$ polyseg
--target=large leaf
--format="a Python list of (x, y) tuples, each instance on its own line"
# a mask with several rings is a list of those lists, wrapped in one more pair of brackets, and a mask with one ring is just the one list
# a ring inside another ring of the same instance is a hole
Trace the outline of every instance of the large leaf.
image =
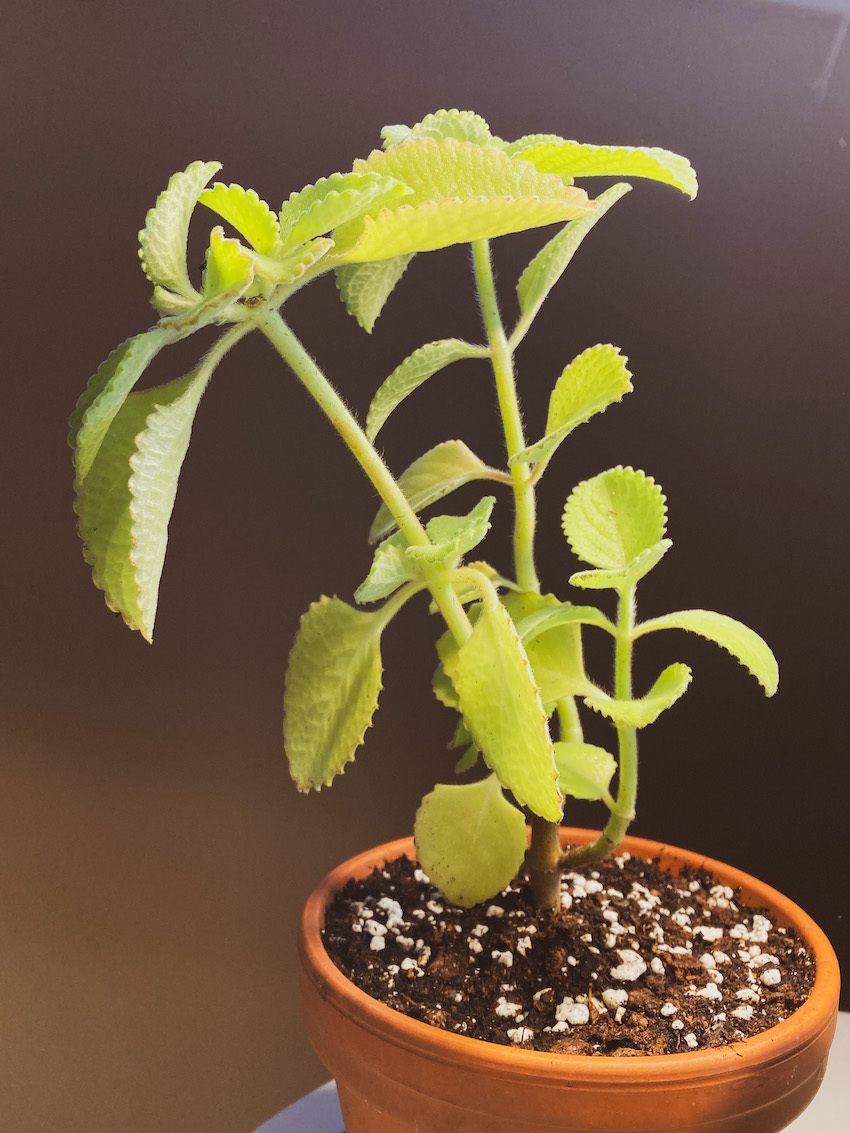
[(213, 349), (192, 373), (176, 381), (128, 396), (110, 424), (86, 477), (77, 481), (75, 503), (86, 561), (92, 566), (95, 584), (104, 591), (108, 607), (120, 613), (129, 627), (138, 630), (149, 642), (152, 638), (170, 519), (176, 494), (179, 473), (186, 453), (197, 406), (216, 365), (235, 335), (231, 332)]
[(574, 573), (569, 580), (572, 585), (584, 589), (611, 589), (620, 590), (635, 584), (654, 568), (672, 546), (672, 540), (662, 539), (639, 553), (625, 566), (620, 568), (587, 570)]
[[(562, 606), (553, 594), (542, 595), (531, 592), (516, 592), (503, 595), (502, 601), (515, 623), (530, 663), (547, 714), (551, 713), (557, 702), (565, 697), (584, 694), (591, 688), (585, 672), (579, 620), (556, 619), (552, 617)], [(523, 637), (523, 628), (532, 619), (544, 618), (548, 614), (551, 619), (544, 630)]]
[(539, 462), (548, 461), (559, 445), (574, 429), (619, 400), (633, 389), (625, 358), (614, 345), (600, 344), (584, 350), (564, 369), (555, 386), (550, 398), (545, 434), (543, 438), (515, 455), (510, 462)]
[(260, 253), (269, 254), (275, 249), (280, 237), (278, 218), (253, 189), (246, 189), (235, 183), (228, 185), (217, 183), (200, 195), (199, 201), (229, 223)]
[(511, 791), (518, 802), (549, 821), (560, 821), (561, 801), (546, 714), (525, 652), (508, 611), (501, 604), (493, 602), (483, 609), (469, 638), (455, 653), (444, 658), (444, 667), (458, 695), (461, 713), (488, 766), (496, 773), (502, 785)]
[(608, 795), (611, 780), (616, 769), (616, 760), (610, 753), (599, 747), (579, 741), (556, 742), (554, 746), (556, 763), (559, 773), (560, 789), (564, 795), (590, 801), (604, 800)]
[(616, 724), (637, 728), (643, 728), (654, 722), (659, 715), (679, 699), (685, 692), (691, 680), (691, 671), (688, 666), (680, 663), (675, 663), (664, 669), (648, 693), (639, 699), (621, 700), (607, 698), (597, 694), (585, 696), (584, 702), (587, 706), (612, 720)]
[(389, 296), (406, 269), (413, 255), (408, 254), (372, 263), (343, 264), (336, 268), (336, 280), (339, 291), (348, 311), (367, 333), (371, 332)]
[(476, 112), (451, 109), (437, 111), (428, 115), (412, 127), (406, 137), (413, 138), (427, 137), (438, 138), (452, 138), (456, 140), (469, 142), (484, 146), (492, 144), (493, 140), (488, 123)]
[(528, 265), (518, 281), (517, 290), (521, 313), (528, 322), (532, 319), (552, 288), (564, 272), (587, 234), (606, 212), (632, 188), (626, 184), (618, 184), (608, 189), (591, 202), (591, 211), (586, 215), (569, 223), (547, 243)]
[(618, 466), (580, 483), (573, 491), (566, 502), (562, 522), (564, 533), (573, 551), (578, 557), (594, 566), (606, 569), (624, 568), (642, 552), (661, 541), (666, 531), (666, 502), (660, 487), (642, 472), (629, 467)]
[(454, 565), (485, 537), (490, 528), (489, 520), (495, 503), (495, 497), (486, 496), (465, 516), (436, 516), (427, 523), (426, 528), (431, 544), (424, 546), (411, 546), (407, 548), (407, 557), (414, 563)]
[(390, 415), (405, 398), (433, 375), (455, 361), (465, 358), (480, 356), (481, 348), (457, 339), (445, 339), (426, 344), (414, 351), (400, 363), (381, 385), (374, 396), (367, 414), (366, 434), (373, 441)]
[(479, 782), (462, 785), (438, 785), (423, 800), (417, 812), (414, 831), (418, 859), (430, 878), (450, 901), (467, 908), (494, 896), (506, 887), (518, 873), (526, 852), (527, 838), (523, 814), (505, 798), (496, 776), (492, 775)]
[(594, 176), (637, 177), (649, 179), (670, 185), (680, 190), (692, 199), (697, 195), (698, 187), (695, 173), (689, 161), (681, 155), (655, 147), (602, 146), (585, 144), (561, 138), (555, 135), (531, 135), (508, 145), (507, 152), (532, 163), (537, 169), (571, 179)]
[(328, 785), (353, 759), (371, 723), (381, 688), (380, 636), (385, 623), (379, 611), (373, 613), (356, 610), (337, 598), (321, 597), (302, 617), (299, 631), (291, 652), (286, 677), (284, 701), (284, 742), (293, 779), (300, 790), (306, 791)]
[(411, 195), (411, 190), (400, 180), (392, 176), (369, 170), (347, 173), (335, 173), (291, 195), (282, 207), (280, 215), (281, 238), (285, 244), (292, 245), (301, 243), (331, 231), (353, 220), (371, 208), (385, 207)]
[[(461, 440), (449, 440), (436, 446), (412, 463), (399, 477), (398, 483), (414, 511), (418, 512), (465, 484), (475, 480), (488, 479), (501, 474), (489, 467)], [(369, 531), (369, 541), (374, 542), (383, 537), (397, 525), (387, 506), (382, 504)]]
[(167, 186), (147, 214), (145, 228), (139, 233), (140, 249), (139, 253), (145, 273), (152, 283), (182, 295), (192, 296), (196, 293), (188, 275), (186, 257), (189, 222), (200, 195), (211, 178), (221, 167), (220, 163), (197, 161), (171, 177)]
[(735, 657), (759, 682), (768, 696), (774, 695), (778, 687), (779, 673), (777, 662), (772, 650), (758, 634), (742, 623), (726, 615), (707, 610), (696, 609), (675, 612), (641, 623), (635, 631), (635, 638), (658, 630), (679, 629), (694, 633), (722, 647)]
[(369, 573), (354, 595), (358, 603), (370, 603), (386, 597), (415, 576), (415, 569), (407, 555), (407, 542), (402, 533), (398, 532), (385, 540), (377, 547)]

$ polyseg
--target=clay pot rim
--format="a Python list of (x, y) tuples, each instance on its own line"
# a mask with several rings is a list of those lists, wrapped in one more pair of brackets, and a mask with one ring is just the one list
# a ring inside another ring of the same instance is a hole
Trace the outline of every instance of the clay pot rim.
[[(635, 1059), (547, 1053), (514, 1048), (445, 1031), (395, 1011), (358, 988), (337, 968), (325, 950), (321, 935), (327, 907), (334, 894), (352, 877), (363, 877), (376, 865), (404, 855), (416, 856), (412, 837), (393, 840), (356, 855), (333, 869), (310, 894), (302, 915), (298, 944), (302, 962), (317, 984), (321, 995), (358, 1023), (398, 1045), (413, 1048), (439, 1062), (474, 1061), (509, 1078), (538, 1078), (543, 1082), (641, 1082), (649, 1086), (683, 1078), (715, 1080), (720, 1073), (728, 1078), (751, 1074), (754, 1066), (769, 1067), (800, 1053), (835, 1023), (840, 975), (837, 959), (826, 935), (802, 909), (778, 891), (742, 871), (704, 855), (656, 841), (628, 836), (620, 847), (634, 856), (649, 858), (665, 857), (713, 874), (721, 883), (750, 890), (756, 900), (776, 913), (778, 922), (795, 928), (815, 958), (816, 974), (814, 986), (806, 1002), (784, 1021), (756, 1035), (727, 1046), (673, 1054), (645, 1055)], [(598, 837), (598, 832), (579, 828), (561, 827), (561, 841), (580, 845)]]

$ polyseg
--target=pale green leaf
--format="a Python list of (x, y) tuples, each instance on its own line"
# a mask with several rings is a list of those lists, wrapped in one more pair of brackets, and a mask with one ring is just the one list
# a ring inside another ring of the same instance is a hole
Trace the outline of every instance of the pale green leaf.
[(260, 253), (269, 254), (275, 249), (280, 237), (279, 220), (266, 202), (261, 199), (253, 189), (245, 189), (237, 184), (216, 183), (200, 195), (199, 201), (230, 224)]
[(621, 399), (624, 395), (632, 390), (631, 376), (626, 364), (627, 360), (615, 346), (601, 344), (586, 349), (563, 370), (550, 397), (545, 435), (541, 440), (521, 451), (512, 458), (511, 463), (548, 461), (561, 442), (576, 428)]
[[(592, 687), (585, 673), (580, 624), (588, 620), (589, 615), (582, 619), (568, 619), (563, 616), (563, 605), (551, 594), (542, 595), (531, 592), (506, 593), (501, 600), (513, 619), (529, 660), (547, 715), (551, 713), (557, 702), (565, 697), (584, 694)], [(529, 623), (539, 626), (541, 619), (545, 628), (523, 634), (523, 626), (528, 630)]]
[(414, 256), (410, 254), (372, 263), (354, 264), (343, 264), (336, 268), (336, 282), (342, 299), (348, 311), (367, 333), (371, 333), (378, 318), (388, 298)]
[(407, 557), (415, 564), (423, 563), (453, 565), (484, 539), (490, 528), (489, 519), (495, 504), (495, 497), (486, 496), (465, 516), (436, 516), (426, 524), (426, 531), (431, 541), (431, 546), (411, 546), (407, 548)]
[(405, 398), (433, 375), (455, 361), (481, 354), (481, 349), (458, 339), (447, 339), (433, 342), (420, 347), (402, 361), (385, 380), (374, 395), (367, 415), (366, 434), (373, 443), (378, 433), (390, 415)]
[(742, 623), (726, 615), (711, 611), (696, 609), (676, 612), (652, 619), (639, 625), (635, 631), (635, 638), (658, 630), (679, 629), (694, 633), (722, 647), (738, 660), (760, 682), (767, 696), (773, 696), (777, 690), (779, 679), (778, 665), (772, 650), (758, 634)]
[(539, 170), (560, 175), (571, 180), (591, 176), (640, 177), (667, 184), (680, 190), (692, 199), (697, 195), (698, 187), (695, 173), (689, 160), (668, 150), (652, 147), (604, 146), (590, 145), (546, 135), (533, 135), (512, 144), (508, 151), (513, 155), (530, 162)]
[[(414, 511), (418, 512), (465, 484), (475, 480), (491, 478), (495, 473), (460, 440), (449, 440), (434, 447), (413, 462), (401, 475), (398, 480), (399, 485)], [(382, 504), (369, 532), (369, 541), (374, 542), (383, 537), (397, 525), (387, 506)]]
[(583, 589), (610, 589), (621, 590), (636, 583), (654, 568), (672, 546), (672, 540), (663, 539), (639, 553), (629, 564), (621, 568), (588, 570), (575, 573), (569, 578), (570, 584)]
[(552, 595), (546, 595), (546, 603), (539, 603), (530, 612), (524, 612), (515, 619), (518, 632), (527, 650), (542, 635), (546, 634), (560, 626), (588, 625), (604, 629), (611, 634), (616, 632), (614, 625), (600, 610), (591, 606), (579, 606), (561, 602)]
[(554, 743), (556, 765), (559, 773), (560, 789), (564, 795), (590, 801), (605, 800), (609, 793), (610, 783), (617, 766), (615, 758), (604, 749), (584, 742), (571, 741)]
[(355, 600), (360, 604), (373, 602), (386, 597), (395, 591), (399, 586), (415, 577), (415, 570), (406, 553), (407, 541), (401, 533), (396, 533), (383, 541), (376, 549), (371, 567), (366, 579), (355, 592)]
[(321, 597), (302, 617), (300, 627), (289, 658), (284, 697), (284, 742), (292, 776), (299, 790), (306, 791), (328, 785), (353, 759), (372, 721), (381, 688), (380, 636), (385, 623), (380, 613), (358, 611), (337, 598)]
[(448, 708), (455, 709), (459, 708), (459, 702), (453, 685), (446, 673), (442, 663), (437, 666), (432, 678), (432, 686), (434, 694), (437, 700)]
[(179, 316), (197, 307), (197, 295), (187, 296), (177, 294), (155, 284), (151, 298), (151, 304), (161, 316)]
[(457, 761), (454, 768), (454, 773), (460, 775), (470, 770), (477, 764), (480, 753), (474, 744), (470, 744)]
[(307, 271), (326, 256), (334, 247), (333, 239), (320, 237), (292, 248), (282, 249), (270, 256), (256, 254), (253, 258), (257, 269), (260, 274), (274, 284), (286, 284), (293, 283), (304, 276)]
[(218, 226), (212, 229), (203, 279), (202, 292), (204, 299), (212, 299), (225, 296), (232, 301), (244, 293), (253, 281), (254, 267), (252, 257), (242, 246), (238, 240), (227, 238), (222, 227)]
[(527, 845), (526, 825), (522, 813), (506, 799), (495, 775), (478, 782), (461, 785), (438, 785), (423, 799), (416, 816), (414, 832), (418, 860), (430, 878), (447, 899), (463, 907), (469, 908), (498, 894), (513, 880), (522, 865)]
[(526, 654), (510, 616), (504, 606), (494, 602), (482, 611), (469, 638), (454, 654), (443, 657), (445, 669), (458, 695), (462, 715), (487, 764), (520, 803), (550, 821), (560, 821), (561, 803), (547, 718)]
[(472, 742), (472, 737), (463, 719), (459, 718), (452, 738), (448, 746), (450, 750), (465, 747)]
[(588, 214), (570, 222), (545, 245), (524, 270), (517, 284), (517, 292), (522, 315), (528, 320), (532, 319), (550, 291), (563, 274), (585, 237), (606, 212), (632, 188), (626, 184), (618, 184), (608, 189), (591, 202), (591, 210)]
[(145, 273), (152, 282), (179, 294), (194, 295), (195, 291), (188, 276), (186, 257), (189, 222), (201, 193), (211, 178), (221, 167), (220, 162), (193, 162), (185, 171), (175, 173), (147, 215), (145, 227), (139, 234), (140, 248), (139, 253)]
[(453, 109), (435, 111), (413, 126), (406, 137), (415, 138), (425, 137), (438, 138), (451, 138), (484, 146), (490, 145), (493, 141), (488, 123), (475, 112)]
[(401, 124), (383, 126), (380, 133), (382, 141), (382, 145), (385, 149), (391, 146), (399, 144), (407, 138), (411, 132), (411, 127)]
[(584, 703), (590, 708), (609, 718), (616, 724), (637, 728), (643, 728), (653, 723), (658, 717), (684, 694), (691, 680), (691, 670), (686, 664), (674, 663), (662, 672), (646, 695), (640, 698), (628, 700), (619, 700), (596, 694), (584, 696)]
[(291, 195), (282, 207), (280, 215), (281, 240), (288, 245), (298, 244), (329, 232), (357, 218), (367, 210), (385, 207), (411, 195), (411, 191), (400, 179), (369, 170), (348, 173), (335, 173)]
[(573, 551), (578, 557), (594, 566), (606, 569), (622, 568), (630, 564), (635, 557), (664, 538), (666, 526), (666, 501), (660, 487), (642, 472), (629, 467), (618, 466), (580, 483), (573, 491), (566, 502), (562, 522), (564, 533)]

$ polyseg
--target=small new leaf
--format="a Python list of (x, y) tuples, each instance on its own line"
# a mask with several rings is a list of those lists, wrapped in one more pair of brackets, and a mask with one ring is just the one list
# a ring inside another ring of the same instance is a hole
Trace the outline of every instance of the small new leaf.
[(438, 785), (422, 801), (416, 817), (414, 833), (418, 860), (430, 878), (450, 901), (467, 908), (494, 896), (507, 886), (519, 871), (526, 851), (527, 840), (524, 816), (504, 796), (497, 777), (492, 775), (477, 783), (458, 785)]
[(253, 280), (254, 268), (252, 257), (237, 240), (225, 237), (223, 227), (217, 226), (211, 230), (210, 244), (206, 256), (206, 262), (202, 287), (202, 295), (205, 300), (226, 296), (230, 300), (234, 300), (245, 292)]
[[(424, 137), (441, 138), (451, 138), (484, 146), (491, 145), (493, 140), (488, 123), (476, 112), (453, 109), (435, 111), (413, 126), (405, 137), (416, 138)], [(394, 128), (385, 126), (385, 130)]]
[(666, 504), (664, 495), (658, 485), (641, 471), (619, 466), (580, 483), (573, 491), (566, 502), (562, 522), (564, 533), (576, 556), (594, 566), (608, 570), (625, 568), (641, 553), (663, 540), (666, 528)]
[(431, 564), (436, 563), (453, 566), (485, 537), (490, 528), (489, 519), (495, 504), (495, 497), (486, 496), (465, 516), (438, 516), (430, 520), (425, 527), (432, 545), (408, 547), (406, 552), (409, 560), (416, 564), (424, 563)]
[(200, 194), (199, 201), (234, 227), (256, 250), (263, 254), (271, 254), (280, 240), (280, 230), (278, 220), (267, 203), (261, 199), (253, 189), (245, 189), (237, 184), (217, 183)]
[(583, 742), (572, 741), (554, 743), (556, 765), (558, 769), (561, 792), (565, 795), (589, 801), (605, 800), (609, 798), (610, 783), (616, 768), (616, 760), (610, 753), (599, 747)]
[(694, 633), (722, 647), (738, 660), (761, 684), (767, 696), (773, 696), (777, 690), (779, 679), (778, 665), (772, 650), (758, 634), (742, 623), (726, 615), (711, 611), (696, 609), (680, 611), (652, 619), (639, 625), (635, 631), (635, 638), (658, 630), (679, 629)]
[(642, 551), (623, 568), (586, 570), (573, 574), (569, 580), (572, 585), (584, 589), (610, 589), (621, 590), (625, 587), (634, 585), (654, 568), (672, 546), (672, 540), (664, 539)]
[(390, 595), (400, 586), (415, 577), (415, 570), (407, 554), (407, 541), (401, 533), (396, 533), (383, 541), (376, 549), (372, 565), (366, 579), (355, 592), (355, 600), (360, 604), (375, 602)]
[(396, 204), (411, 193), (410, 189), (397, 178), (371, 171), (361, 171), (350, 173), (335, 173), (297, 192), (292, 193), (281, 209), (280, 218), (281, 239), (285, 245), (295, 245), (329, 232), (357, 218), (368, 210)]
[(342, 299), (349, 313), (367, 333), (371, 333), (378, 318), (388, 298), (412, 259), (413, 253), (371, 263), (343, 264), (336, 268), (336, 282)]
[(426, 344), (417, 349), (400, 363), (381, 385), (374, 396), (367, 414), (366, 431), (368, 438), (373, 442), (389, 416), (408, 395), (424, 383), (427, 379), (453, 362), (465, 358), (474, 357), (481, 354), (481, 348), (457, 339), (445, 339)]
[(292, 777), (300, 790), (305, 792), (328, 785), (354, 758), (374, 715), (381, 688), (380, 636), (384, 623), (379, 612), (358, 611), (337, 598), (321, 597), (302, 617), (299, 631), (291, 652), (286, 676), (284, 700), (284, 742)]
[(590, 708), (609, 718), (616, 724), (640, 729), (653, 723), (663, 711), (667, 709), (683, 695), (691, 680), (691, 671), (688, 666), (680, 663), (674, 663), (666, 668), (657, 679), (648, 693), (641, 698), (629, 700), (619, 700), (607, 698), (597, 694), (585, 696), (584, 703)]
[(139, 234), (140, 248), (139, 253), (145, 273), (151, 282), (179, 294), (194, 296), (196, 292), (188, 276), (186, 256), (189, 222), (200, 195), (211, 178), (221, 167), (219, 162), (193, 162), (185, 171), (175, 173), (147, 215), (145, 227)]

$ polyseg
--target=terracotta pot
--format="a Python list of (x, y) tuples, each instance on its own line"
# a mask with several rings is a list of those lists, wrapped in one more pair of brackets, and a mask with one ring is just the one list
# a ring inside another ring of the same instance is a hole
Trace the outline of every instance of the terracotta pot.
[[(638, 857), (660, 858), (663, 866), (676, 872), (684, 864), (707, 870), (720, 882), (742, 890), (744, 902), (771, 909), (776, 923), (795, 928), (816, 960), (816, 982), (807, 1002), (781, 1024), (739, 1043), (718, 1049), (626, 1059), (549, 1054), (506, 1047), (446, 1032), (400, 1014), (359, 990), (336, 968), (323, 947), (321, 935), (327, 903), (349, 878), (366, 876), (374, 867), (402, 855), (415, 856), (412, 838), (390, 842), (349, 860), (329, 874), (311, 895), (303, 913), (299, 945), (302, 998), (308, 1036), (318, 1054), (337, 1082), (347, 1133), (606, 1133), (729, 1133), (773, 1133), (786, 1127), (811, 1101), (823, 1077), (837, 1018), (839, 975), (836, 957), (825, 935), (802, 910), (778, 892), (746, 874), (701, 855), (643, 839), (627, 838), (622, 847)], [(564, 828), (562, 840), (581, 844), (596, 836), (595, 832)]]

